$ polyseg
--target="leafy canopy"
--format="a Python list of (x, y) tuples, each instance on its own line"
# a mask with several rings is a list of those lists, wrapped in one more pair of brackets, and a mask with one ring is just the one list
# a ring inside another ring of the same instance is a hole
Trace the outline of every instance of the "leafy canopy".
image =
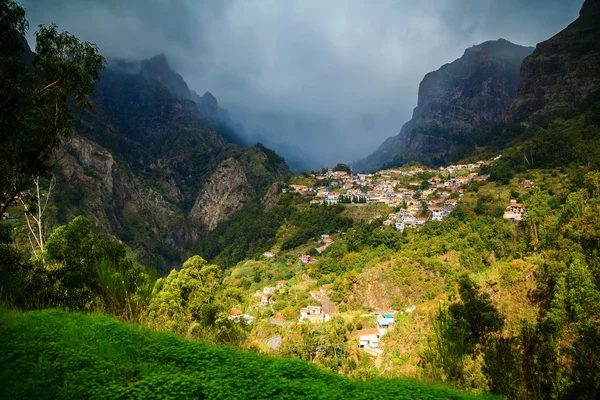
[(24, 9), (15, 2), (8, 0), (0, 0), (0, 139), (2, 143), (0, 150), (0, 169), (4, 172), (0, 176), (0, 200), (4, 205), (1, 211), (5, 211), (10, 201), (22, 191), (35, 177), (49, 170), (51, 152), (59, 143), (61, 138), (69, 136), (72, 126), (72, 106), (88, 106), (87, 98), (91, 95), (105, 63), (104, 57), (99, 54), (96, 46), (88, 42), (81, 41), (67, 32), (60, 32), (54, 24), (47, 27), (41, 25), (35, 34), (36, 48), (32, 55), (24, 38), (28, 28)]

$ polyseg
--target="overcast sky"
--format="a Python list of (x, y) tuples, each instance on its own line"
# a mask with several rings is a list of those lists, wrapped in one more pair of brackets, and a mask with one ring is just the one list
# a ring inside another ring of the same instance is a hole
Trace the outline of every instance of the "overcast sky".
[(23, 0), (30, 23), (30, 37), (38, 24), (56, 23), (60, 28), (97, 44), (105, 55), (129, 58), (145, 58), (165, 52), (173, 66), (197, 92), (212, 91), (223, 107), (231, 109), (234, 119), (236, 111), (295, 113), (324, 116), (340, 127), (360, 125), (360, 129), (341, 128), (346, 136), (348, 159), (365, 156), (372, 151), (387, 137), (397, 134), (403, 123), (409, 120), (417, 100), (418, 85), (424, 74), (460, 57), (466, 48), (484, 41), (504, 38), (515, 43), (532, 46), (558, 32), (576, 18), (584, 0), (242, 0)]

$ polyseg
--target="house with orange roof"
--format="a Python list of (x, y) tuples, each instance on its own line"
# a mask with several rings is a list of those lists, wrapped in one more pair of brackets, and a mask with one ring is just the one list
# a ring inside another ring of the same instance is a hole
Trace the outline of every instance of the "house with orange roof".
[(236, 308), (232, 308), (228, 317), (229, 320), (235, 321), (237, 322), (242, 321), (247, 324), (251, 324), (255, 318), (251, 316), (246, 314), (245, 314), (240, 310)]
[(435, 221), (442, 221), (445, 215), (445, 211), (444, 208), (440, 207), (437, 207), (432, 209), (433, 214), (432, 216), (432, 220)]
[(380, 337), (381, 335), (378, 328), (367, 328), (369, 329), (364, 329), (356, 331), (355, 336), (359, 337), (358, 338), (359, 348), (363, 348), (366, 346), (370, 346), (375, 348), (379, 347), (380, 343)]
[(526, 209), (520, 203), (516, 203), (516, 201), (511, 199), (511, 203), (507, 207), (505, 211), (504, 216), (505, 219), (509, 219), (513, 221), (521, 221), (524, 215), (525, 217), (526, 213)]

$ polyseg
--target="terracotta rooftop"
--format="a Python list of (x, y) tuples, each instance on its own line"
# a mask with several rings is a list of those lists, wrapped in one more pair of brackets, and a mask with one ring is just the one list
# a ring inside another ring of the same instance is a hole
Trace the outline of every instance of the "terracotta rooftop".
[(376, 328), (367, 328), (369, 329), (364, 329), (356, 331), (356, 335), (359, 336), (363, 336), (367, 335), (378, 334), (379, 332), (380, 331)]

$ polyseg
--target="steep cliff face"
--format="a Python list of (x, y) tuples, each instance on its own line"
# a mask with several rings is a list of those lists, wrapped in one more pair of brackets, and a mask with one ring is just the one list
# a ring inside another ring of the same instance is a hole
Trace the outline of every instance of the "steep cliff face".
[(454, 150), (457, 143), (473, 131), (489, 124), (501, 121), (506, 108), (515, 95), (519, 82), (519, 67), (523, 59), (534, 49), (513, 44), (503, 39), (489, 41), (467, 49), (461, 58), (443, 66), (438, 70), (427, 74), (419, 85), (418, 104), (414, 110), (412, 119), (403, 126), (399, 135), (387, 139), (375, 153), (358, 163), (360, 169), (372, 169), (394, 160), (408, 161), (425, 157), (443, 157)]
[(194, 243), (202, 229), (213, 229), (218, 223), (227, 219), (246, 202), (255, 196), (264, 194), (273, 182), (281, 179), (290, 173), (283, 159), (270, 150), (260, 146), (244, 148), (231, 144), (202, 117), (194, 101), (176, 95), (165, 84), (188, 88), (177, 73), (168, 79), (157, 79), (155, 75), (170, 76), (164, 70), (168, 64), (153, 60), (153, 74), (143, 73), (145, 66), (122, 65), (118, 68), (110, 68), (97, 85), (92, 108), (80, 111), (75, 123), (75, 134), (69, 142), (64, 144), (57, 155), (58, 165), (62, 175), (61, 184), (64, 193), (77, 192), (76, 201), (61, 193), (57, 200), (65, 210), (60, 213), (63, 222), (74, 215), (85, 214), (143, 255), (151, 262), (163, 265), (178, 261), (183, 251)]
[(94, 220), (97, 225), (132, 245), (146, 260), (156, 256), (157, 249), (162, 248), (175, 251), (181, 249), (183, 244), (197, 240), (198, 234), (186, 220), (182, 211), (158, 190), (126, 169), (110, 152), (97, 144), (76, 134), (59, 150), (58, 166), (67, 181), (58, 189), (65, 190), (64, 184), (74, 187), (86, 194), (80, 207), (68, 203), (59, 205), (67, 210), (66, 220), (82, 213)]
[(224, 221), (243, 207), (244, 203), (252, 199), (256, 193), (248, 181), (241, 165), (234, 158), (229, 158), (221, 163), (204, 188), (196, 203), (190, 212), (189, 216), (192, 221), (208, 230), (214, 229), (218, 223)]
[(506, 116), (506, 121), (513, 122), (550, 118), (567, 113), (591, 95), (600, 92), (600, 0), (586, 0), (580, 12), (579, 18), (562, 31), (551, 38), (538, 44), (534, 52), (524, 60), (521, 69), (521, 80), (515, 100), (511, 104)]

